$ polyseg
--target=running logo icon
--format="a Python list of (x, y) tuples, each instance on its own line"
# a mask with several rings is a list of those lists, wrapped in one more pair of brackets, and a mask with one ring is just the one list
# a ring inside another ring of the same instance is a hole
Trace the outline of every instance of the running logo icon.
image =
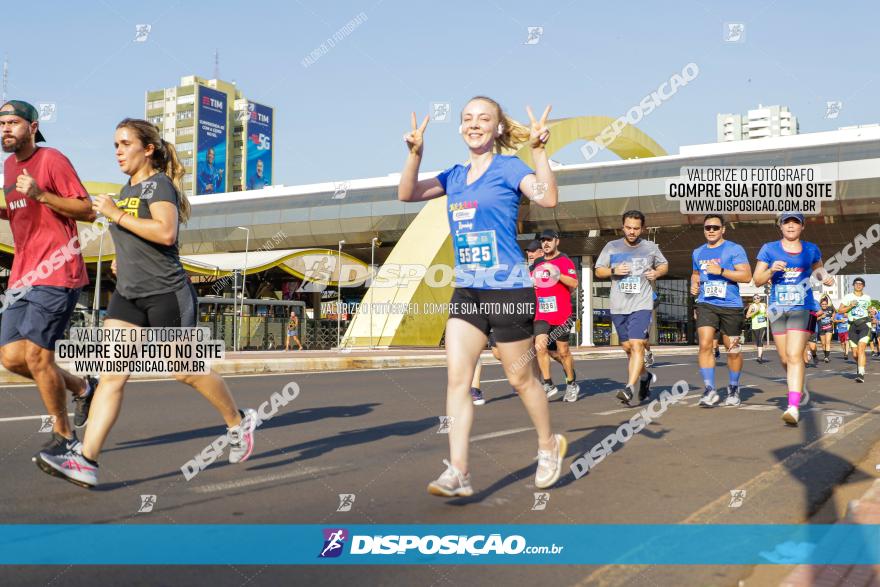
[(532, 495), (534, 495), (534, 502), (531, 511), (538, 511), (545, 510), (548, 503), (550, 497), (549, 493), (536, 492)]
[(826, 108), (824, 118), (827, 119), (836, 119), (838, 118), (843, 106), (841, 101), (826, 101)]
[(351, 511), (354, 502), (356, 497), (355, 494), (339, 494), (339, 498), (340, 502), (336, 512), (346, 512)]
[(333, 199), (344, 199), (350, 186), (350, 181), (345, 181), (343, 182), (336, 182), (334, 188), (334, 192)]
[(136, 28), (136, 35), (134, 41), (140, 43), (146, 42), (151, 31), (151, 24), (137, 24), (135, 28)]
[(533, 27), (529, 26), (531, 27), (527, 27), (527, 38), (524, 44), (529, 45), (535, 45), (539, 43), (543, 34), (544, 30), (544, 26), (539, 26)]
[(442, 103), (432, 103), (430, 108), (432, 121), (437, 122), (448, 122), (450, 119), (449, 114), (451, 110), (451, 104), (447, 102)]
[(738, 508), (742, 506), (746, 495), (746, 490), (737, 490), (730, 490), (731, 498), (729, 505), (730, 508)]
[(156, 181), (151, 181), (147, 182), (142, 182), (142, 189), (140, 199), (144, 200), (148, 200), (152, 198), (155, 192), (157, 185)]
[(147, 513), (152, 512), (154, 507), (156, 503), (156, 495), (141, 495), (141, 504), (138, 510), (138, 513)]
[(41, 416), (41, 423), (38, 432), (43, 433), (48, 433), (52, 432), (54, 424), (55, 418), (54, 416)]
[(448, 434), (454, 420), (454, 417), (450, 416), (439, 416), (440, 426), (437, 431), (437, 434)]
[(323, 547), (318, 558), (334, 558), (339, 557), (342, 553), (344, 548), (344, 544), (348, 537), (348, 532), (343, 529), (323, 529), (324, 538)]
[(844, 427), (844, 419), (842, 415), (838, 415), (826, 414), (826, 428), (824, 433), (829, 434), (835, 434), (842, 431)]
[(724, 42), (736, 43), (745, 41), (745, 24), (741, 23), (725, 23), (724, 38)]

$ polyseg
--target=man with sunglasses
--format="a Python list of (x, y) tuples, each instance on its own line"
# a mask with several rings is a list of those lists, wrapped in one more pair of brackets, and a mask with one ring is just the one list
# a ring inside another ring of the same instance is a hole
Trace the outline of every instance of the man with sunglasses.
[(723, 217), (718, 214), (709, 214), (704, 217), (703, 227), (706, 243), (693, 251), (693, 271), (691, 279), (691, 295), (698, 295), (696, 307), (697, 315), (696, 323), (699, 342), (699, 366), (705, 389), (699, 403), (705, 407), (713, 407), (720, 399), (715, 387), (715, 357), (713, 351), (713, 343), (719, 331), (722, 335), (728, 358), (729, 384), (727, 390), (725, 405), (740, 406), (739, 382), (743, 364), (741, 349), (741, 334), (743, 326), (743, 306), (738, 283), (749, 283), (752, 273), (745, 250), (739, 245), (724, 239), (725, 230)]

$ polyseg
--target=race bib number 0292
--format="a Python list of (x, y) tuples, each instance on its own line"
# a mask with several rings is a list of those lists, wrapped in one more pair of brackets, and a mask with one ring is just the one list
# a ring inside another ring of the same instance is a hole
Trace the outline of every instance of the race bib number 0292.
[(618, 287), (621, 292), (627, 294), (639, 294), (641, 290), (641, 276), (634, 276), (630, 275), (622, 279), (618, 283)]

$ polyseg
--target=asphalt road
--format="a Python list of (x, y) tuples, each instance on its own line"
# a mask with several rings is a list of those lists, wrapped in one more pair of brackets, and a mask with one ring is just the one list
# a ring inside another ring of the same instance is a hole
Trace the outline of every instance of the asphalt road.
[[(102, 456), (100, 487), (89, 492), (41, 473), (29, 458), (48, 438), (39, 431), (42, 406), (34, 386), (0, 387), (0, 461), (4, 471), (0, 523), (304, 524), (405, 523), (411, 524), (798, 523), (805, 520), (880, 437), (880, 387), (880, 360), (870, 363), (866, 384), (854, 383), (854, 364), (845, 364), (836, 350), (831, 363), (807, 369), (811, 398), (798, 428), (786, 427), (780, 418), (786, 399), (779, 360), (761, 366), (748, 353), (742, 380), (744, 404), (738, 408), (698, 408), (699, 381), (694, 356), (657, 357), (655, 395), (683, 379), (691, 385), (690, 395), (579, 479), (568, 473), (551, 491), (545, 510), (534, 510), (535, 437), (527, 416), (496, 364), (483, 370), (486, 405), (477, 408), (471, 455), (471, 472), (476, 493), (472, 498), (447, 500), (427, 495), (425, 485), (443, 471), (448, 439), (437, 432), (444, 409), (445, 368), (413, 368), (228, 378), (239, 405), (256, 407), (293, 380), (302, 393), (258, 430), (255, 454), (241, 466), (218, 461), (187, 483), (179, 468), (224, 431), (217, 415), (195, 391), (171, 381), (132, 383), (127, 390), (122, 413)], [(523, 574), (547, 584), (734, 585), (749, 573), (749, 567), (598, 567), (578, 566), (264, 567), (231, 565), (220, 567), (0, 567), (0, 585), (92, 585), (96, 584), (192, 585), (363, 584), (440, 585), (522, 580)], [(559, 393), (550, 407), (555, 429), (566, 433), (570, 443), (566, 467), (634, 414), (613, 397), (625, 367), (623, 359), (579, 360), (577, 368), (582, 394), (577, 404), (561, 403)], [(338, 513), (339, 494), (356, 494), (351, 511)], [(156, 495), (154, 510), (140, 513), (141, 495)], [(745, 490), (744, 498), (731, 508), (732, 490)], [(718, 385), (727, 384), (726, 368), (718, 368)], [(58, 544), (59, 548), (101, 548), (97, 545)], [(235, 536), (217, 548), (236, 549)], [(554, 364), (554, 375), (561, 381), (561, 370)]]

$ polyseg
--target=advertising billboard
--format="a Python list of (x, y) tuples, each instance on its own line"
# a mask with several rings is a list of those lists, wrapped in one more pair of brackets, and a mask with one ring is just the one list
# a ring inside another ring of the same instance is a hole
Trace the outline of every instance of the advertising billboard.
[(245, 189), (249, 190), (260, 189), (272, 184), (272, 154), (273, 108), (252, 102), (248, 102), (248, 113), (245, 144), (246, 148), (246, 174)]
[(225, 93), (199, 85), (199, 91), (196, 123), (197, 127), (196, 189), (194, 194), (199, 195), (226, 192), (226, 177), (228, 141), (227, 122), (227, 98)]

